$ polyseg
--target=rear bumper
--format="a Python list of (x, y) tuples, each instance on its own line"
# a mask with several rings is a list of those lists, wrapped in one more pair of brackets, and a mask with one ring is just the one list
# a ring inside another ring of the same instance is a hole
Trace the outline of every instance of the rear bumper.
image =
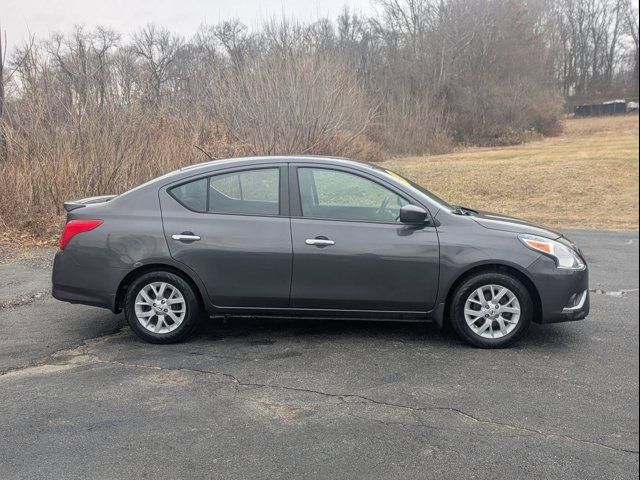
[(79, 265), (64, 250), (60, 250), (55, 255), (52, 273), (52, 296), (57, 299), (66, 302), (106, 308), (114, 311), (115, 297), (119, 283), (126, 273), (122, 270), (110, 268), (103, 268), (97, 269)]
[(99, 307), (113, 310), (112, 305), (109, 299), (104, 297), (102, 292), (87, 289), (68, 286), (62, 286), (54, 284), (52, 288), (52, 296), (58, 300), (76, 304), (81, 304)]
[(537, 260), (529, 267), (529, 271), (537, 288), (540, 298), (540, 304), (541, 314), (537, 320), (541, 323), (555, 323), (585, 319), (590, 311), (589, 285), (589, 273), (587, 267), (583, 270), (565, 270), (556, 268), (555, 262), (551, 259), (543, 256)]

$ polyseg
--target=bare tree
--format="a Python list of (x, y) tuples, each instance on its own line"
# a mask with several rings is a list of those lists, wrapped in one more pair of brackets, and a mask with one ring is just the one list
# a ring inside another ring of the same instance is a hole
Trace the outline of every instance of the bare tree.
[(183, 39), (173, 34), (168, 30), (157, 26), (153, 24), (149, 24), (133, 36), (133, 52), (137, 55), (142, 58), (144, 67), (150, 79), (149, 86), (151, 93), (151, 98), (155, 106), (159, 104), (163, 93), (163, 88), (169, 78), (174, 63), (184, 43)]
[(230, 59), (235, 68), (240, 68), (242, 65), (248, 50), (250, 46), (251, 40), (248, 34), (248, 30), (246, 26), (242, 24), (239, 20), (235, 19), (236, 20), (224, 21), (212, 28), (212, 35), (216, 38), (223, 49), (223, 51)]
[(633, 89), (637, 96), (639, 88), (639, 80), (640, 76), (639, 67), (639, 15), (637, 1), (635, 6), (633, 0), (625, 0), (622, 5), (625, 31), (627, 35), (631, 38), (632, 46), (630, 55), (632, 64), (631, 73)]
[(4, 75), (6, 54), (6, 33), (0, 27), (0, 156), (0, 161), (6, 162), (8, 155), (8, 147), (5, 130), (4, 129), (4, 114), (5, 92), (5, 79)]
[(7, 66), (7, 39), (6, 32), (0, 27), (0, 163), (7, 162), (9, 155), (9, 148), (7, 136), (6, 114), (6, 85), (10, 82), (12, 78), (31, 54), (35, 41), (33, 37), (26, 42), (22, 48), (18, 48), (15, 53), (15, 59), (10, 69)]

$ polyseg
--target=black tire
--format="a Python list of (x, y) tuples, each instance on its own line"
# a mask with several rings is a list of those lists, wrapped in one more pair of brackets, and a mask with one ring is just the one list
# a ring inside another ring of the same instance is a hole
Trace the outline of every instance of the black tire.
[[(150, 343), (165, 344), (179, 342), (189, 337), (197, 327), (202, 317), (202, 308), (192, 287), (181, 277), (173, 273), (162, 271), (154, 271), (142, 275), (129, 285), (125, 297), (124, 308), (125, 316), (132, 330), (142, 339)], [(184, 316), (180, 324), (171, 331), (163, 333), (154, 333), (143, 326), (138, 319), (135, 308), (136, 297), (144, 287), (156, 282), (162, 282), (176, 288), (182, 295), (186, 309)]]
[[(452, 327), (463, 340), (472, 345), (481, 348), (505, 348), (516, 342), (524, 333), (529, 326), (534, 314), (534, 305), (530, 293), (523, 283), (515, 277), (506, 273), (496, 272), (485, 272), (471, 276), (462, 282), (453, 294), (450, 305), (450, 319)], [(515, 295), (520, 305), (520, 318), (512, 331), (499, 338), (486, 338), (475, 333), (466, 321), (464, 312), (466, 301), (473, 292), (480, 288), (489, 285), (495, 285), (505, 287)]]

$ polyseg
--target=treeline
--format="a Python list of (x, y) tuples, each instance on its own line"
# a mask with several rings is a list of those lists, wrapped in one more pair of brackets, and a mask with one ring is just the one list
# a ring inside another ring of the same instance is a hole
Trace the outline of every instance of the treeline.
[(536, 25), (536, 30), (544, 40), (547, 56), (547, 65), (555, 82), (555, 88), (558, 93), (567, 99), (588, 100), (601, 98), (628, 97), (638, 97), (638, 2), (633, 0), (528, 0), (528, 4)]
[(292, 21), (267, 22), (253, 32), (236, 20), (202, 26), (189, 41), (158, 25), (147, 25), (128, 39), (105, 26), (91, 31), (78, 27), (71, 33), (33, 40), (0, 58), (0, 219), (29, 219), (34, 225), (60, 211), (62, 201), (74, 197), (122, 191), (146, 179), (202, 158), (193, 145), (198, 145), (216, 157), (258, 154), (331, 154), (378, 161), (386, 155), (443, 152), (458, 144), (505, 144), (523, 141), (532, 135), (552, 135), (559, 132), (560, 96), (622, 94), (638, 90), (637, 12), (630, 0), (379, 0), (377, 15), (369, 19), (345, 10), (336, 20), (320, 20), (309, 25)]

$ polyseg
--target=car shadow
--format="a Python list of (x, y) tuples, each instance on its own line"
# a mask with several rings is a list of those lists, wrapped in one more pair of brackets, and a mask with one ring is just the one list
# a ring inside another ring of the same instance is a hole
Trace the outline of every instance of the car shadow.
[(243, 318), (238, 317), (226, 320), (212, 319), (204, 322), (193, 338), (211, 341), (220, 341), (230, 338), (246, 338), (248, 342), (267, 344), (279, 339), (302, 338), (311, 339), (315, 337), (328, 338), (365, 338), (384, 337), (389, 339), (406, 340), (421, 340), (441, 336), (445, 336), (452, 340), (456, 340), (452, 334), (442, 331), (432, 324), (417, 322), (370, 321), (362, 320), (315, 320), (292, 318)]
[[(217, 319), (210, 319), (204, 322), (190, 341), (201, 342), (216, 342), (241, 339), (243, 343), (253, 345), (270, 345), (285, 339), (299, 338), (305, 341), (336, 339), (381, 340), (403, 342), (418, 342), (435, 346), (443, 346), (465, 348), (471, 348), (458, 337), (450, 326), (446, 325), (441, 329), (432, 323), (414, 322), (347, 320), (313, 320), (290, 318), (232, 318), (227, 320)], [(583, 334), (569, 324), (543, 325), (533, 324), (513, 348), (540, 348), (546, 350), (563, 349), (584, 341)]]

